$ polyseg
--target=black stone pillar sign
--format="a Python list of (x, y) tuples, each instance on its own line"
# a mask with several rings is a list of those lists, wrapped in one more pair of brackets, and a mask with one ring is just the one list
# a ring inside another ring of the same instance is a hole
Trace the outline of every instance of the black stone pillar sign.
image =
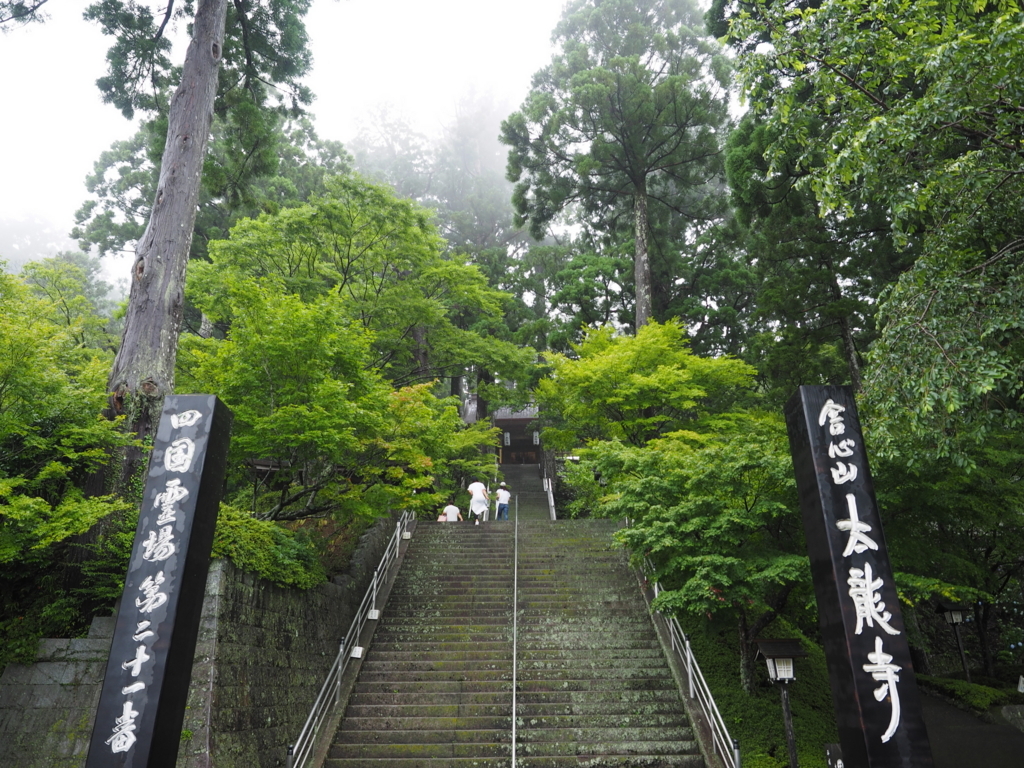
[(214, 531), (224, 479), (232, 413), (212, 395), (183, 395), (166, 397), (150, 461), (137, 530), (90, 745), (86, 768), (173, 768), (176, 761), (197, 638)]
[(933, 764), (905, 630), (881, 525), (853, 394), (849, 387), (802, 386), (786, 405), (786, 417), (840, 739), (844, 764), (851, 768), (931, 768)]

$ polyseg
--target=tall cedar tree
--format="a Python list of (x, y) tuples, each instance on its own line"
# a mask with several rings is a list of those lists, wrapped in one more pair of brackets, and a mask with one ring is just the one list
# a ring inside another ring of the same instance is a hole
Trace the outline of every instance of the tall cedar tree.
[[(126, 414), (132, 431), (143, 439), (152, 432), (165, 395), (174, 391), (174, 366), (183, 312), (184, 281), (214, 113), (230, 121), (233, 113), (251, 116), (262, 111), (299, 111), (312, 97), (297, 81), (309, 68), (310, 60), (303, 20), (310, 0), (186, 0), (176, 6), (172, 1), (154, 11), (147, 3), (125, 3), (120, 0), (100, 0), (87, 7), (85, 18), (98, 22), (114, 41), (107, 56), (108, 74), (96, 81), (106, 101), (117, 106), (128, 119), (141, 110), (155, 126), (166, 125), (166, 138), (155, 195), (145, 231), (137, 242), (124, 335), (108, 380), (112, 414)], [(167, 56), (171, 46), (165, 32), (178, 22), (188, 23), (192, 37), (180, 75)], [(267, 120), (267, 136), (247, 135), (235, 143), (238, 156), (260, 153), (277, 121)], [(134, 472), (138, 457), (128, 456), (121, 469), (122, 483)], [(287, 106), (271, 101), (271, 89), (291, 99)], [(180, 85), (168, 101), (171, 85), (176, 79)]]
[(517, 183), (513, 198), (519, 224), (529, 223), (532, 234), (539, 239), (550, 222), (565, 209), (577, 206), (580, 218), (606, 230), (615, 228), (608, 212), (630, 207), (633, 226), (636, 327), (644, 325), (652, 316), (649, 207), (652, 202), (690, 220), (706, 220), (707, 189), (721, 174), (721, 132), (727, 121), (726, 83), (728, 68), (714, 41), (699, 34), (701, 19), (690, 0), (576, 0), (568, 5), (552, 37), (562, 48), (550, 64), (534, 75), (532, 90), (520, 109), (502, 124), (502, 141), (510, 146), (507, 178)]

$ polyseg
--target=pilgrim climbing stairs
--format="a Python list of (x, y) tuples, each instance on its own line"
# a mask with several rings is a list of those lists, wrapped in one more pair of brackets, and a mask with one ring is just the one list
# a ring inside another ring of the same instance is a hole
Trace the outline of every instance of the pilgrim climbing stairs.
[[(635, 579), (610, 537), (614, 526), (606, 521), (552, 521), (536, 519), (482, 524), (419, 523), (373, 639), (325, 765), (331, 768), (368, 768), (372, 766), (503, 766), (521, 768), (554, 768), (562, 766), (704, 766), (676, 687)], [(518, 526), (518, 570), (515, 565)]]

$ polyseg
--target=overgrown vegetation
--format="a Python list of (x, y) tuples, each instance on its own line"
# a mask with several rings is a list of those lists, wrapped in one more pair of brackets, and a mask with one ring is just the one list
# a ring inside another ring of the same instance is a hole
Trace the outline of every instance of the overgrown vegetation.
[[(572, 453), (558, 497), (572, 514), (630, 518), (619, 540), (651, 564), (664, 588), (658, 605), (683, 620), (749, 767), (785, 765), (777, 696), (752, 658), (755, 637), (800, 636), (809, 652), (791, 689), (802, 765), (824, 765), (823, 743), (836, 740), (780, 408), (798, 384), (850, 384), (858, 393), (891, 555), (921, 683), (978, 711), (1020, 698), (1006, 690), (1024, 664), (1024, 451), (1020, 436), (1024, 366), (1021, 96), (1024, 14), (1015, 2), (714, 1), (706, 20), (717, 41), (701, 32), (693, 3), (573, 0), (555, 33), (559, 51), (501, 130), (517, 191), (502, 177), (495, 104), (470, 104), (433, 144), (387, 113), (354, 143), (354, 157), (267, 103), (262, 85), (230, 105), (221, 93), (188, 276), (185, 334), (176, 353), (178, 391), (215, 391), (236, 413), (228, 486), (215, 552), (279, 584), (306, 588), (343, 567), (361, 532), (388, 509), (410, 508), (426, 518), (474, 477), (492, 474), (494, 434), (485, 421), (465, 427), (457, 409), (469, 389), (486, 405), (539, 403), (545, 448)], [(133, 501), (89, 484), (109, 454), (131, 442), (114, 423), (98, 418), (117, 330), (90, 257), (67, 255), (26, 266), (21, 276), (0, 275), (0, 640), (8, 658), (28, 659), (39, 634), (75, 634), (117, 595), (133, 524)], [(160, 63), (156, 89), (133, 104), (113, 80), (104, 85), (123, 108), (151, 110), (155, 121), (98, 162), (78, 235), (101, 250), (119, 249), (142, 231), (163, 146), (161, 109), (168, 85), (162, 41), (142, 53)], [(965, 603), (964, 643), (975, 686), (959, 680), (959, 652), (935, 608), (938, 599)], [(301, 34), (283, 55), (280, 81), (294, 87), (308, 62)], [(734, 126), (726, 118), (730, 58), (748, 111)], [(238, 48), (228, 65), (253, 84), (265, 59), (243, 66)], [(295, 24), (306, 6), (274, 1)], [(128, 26), (152, 27), (140, 3)]]

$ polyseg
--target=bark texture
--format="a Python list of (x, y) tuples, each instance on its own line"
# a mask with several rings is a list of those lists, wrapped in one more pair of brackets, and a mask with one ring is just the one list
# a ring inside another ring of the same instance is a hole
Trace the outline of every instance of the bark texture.
[(148, 226), (137, 244), (124, 334), (108, 382), (112, 414), (127, 416), (131, 430), (143, 439), (154, 430), (164, 396), (173, 392), (175, 359), (183, 309), (184, 279), (197, 208), (203, 164), (211, 126), (224, 35), (227, 0), (200, 0), (194, 21), (194, 35), (187, 52), (181, 82), (170, 104), (167, 140)]
[(652, 313), (652, 301), (651, 272), (649, 252), (649, 228), (648, 203), (645, 184), (639, 184), (634, 199), (635, 244), (634, 275), (636, 302), (635, 311), (636, 317), (635, 324), (637, 330), (650, 320)]

